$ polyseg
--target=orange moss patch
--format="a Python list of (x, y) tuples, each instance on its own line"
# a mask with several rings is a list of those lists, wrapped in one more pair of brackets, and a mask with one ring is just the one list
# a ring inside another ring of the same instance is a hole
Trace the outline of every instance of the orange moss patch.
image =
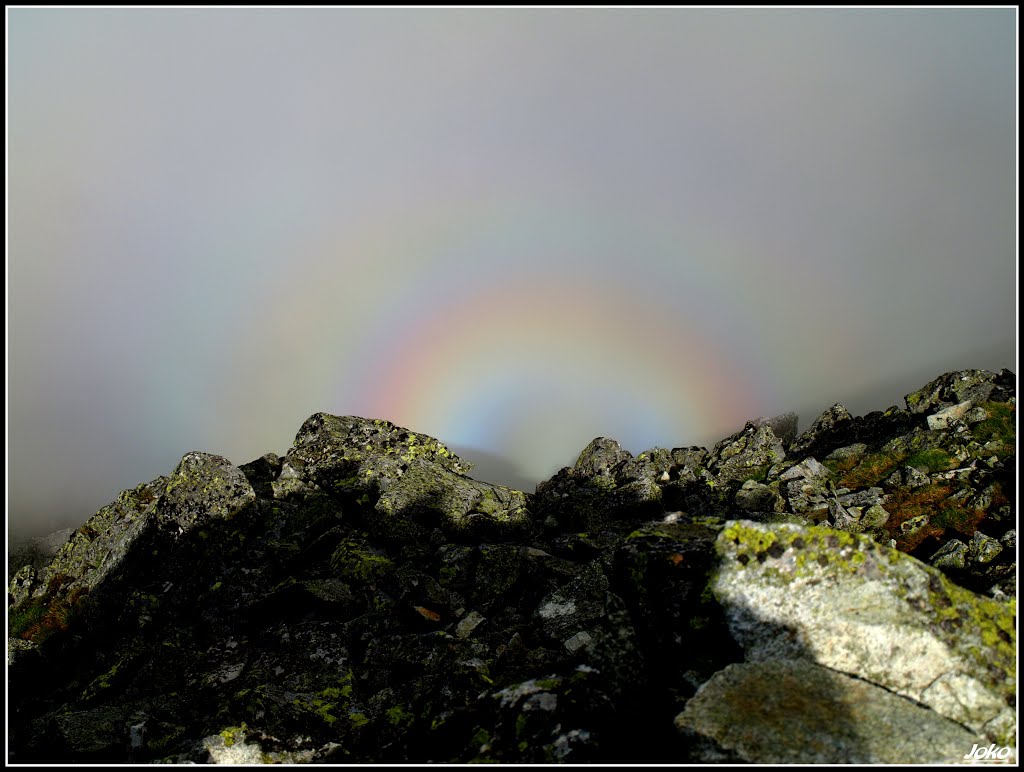
[[(967, 507), (959, 500), (949, 498), (954, 492), (954, 486), (947, 484), (930, 484), (911, 489), (903, 487), (897, 488), (886, 498), (884, 507), (891, 515), (885, 526), (890, 538), (896, 539), (896, 548), (910, 553), (930, 537), (942, 537), (948, 529), (969, 539), (987, 514), (985, 510)], [(902, 524), (921, 515), (927, 516), (929, 520), (925, 526), (905, 534), (899, 529)]]

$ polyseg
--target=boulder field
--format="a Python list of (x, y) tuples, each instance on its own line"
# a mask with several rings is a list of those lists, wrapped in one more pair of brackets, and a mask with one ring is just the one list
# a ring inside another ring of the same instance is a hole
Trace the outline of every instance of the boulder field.
[(975, 748), (1016, 749), (1016, 418), (1014, 373), (971, 370), (945, 374), (906, 397), (906, 405), (857, 417), (835, 404), (799, 435), (794, 414), (753, 421), (713, 447), (656, 448), (634, 456), (609, 438), (597, 438), (567, 467), (529, 493), (473, 479), (470, 465), (436, 439), (380, 420), (317, 413), (304, 422), (285, 456), (267, 455), (240, 466), (211, 453), (188, 452), (170, 474), (125, 491), (71, 533), (10, 552), (8, 609), (9, 763), (612, 763), (946, 763), (962, 761)]

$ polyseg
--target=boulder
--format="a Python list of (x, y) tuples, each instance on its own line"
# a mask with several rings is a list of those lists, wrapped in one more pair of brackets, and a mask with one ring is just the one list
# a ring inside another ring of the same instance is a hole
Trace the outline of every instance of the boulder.
[(288, 468), (303, 483), (311, 483), (342, 501), (357, 504), (367, 510), (366, 521), (372, 534), (393, 540), (412, 540), (425, 536), (436, 525), (450, 535), (462, 532), (507, 532), (529, 527), (525, 493), (507, 487), (476, 481), (465, 475), (473, 467), (433, 437), (409, 431), (385, 421), (317, 413), (302, 425), (282, 465), (282, 476)]
[(768, 423), (757, 425), (749, 421), (742, 430), (717, 444), (711, 454), (711, 461), (708, 468), (720, 482), (732, 480), (744, 480), (753, 475), (766, 473), (768, 467), (785, 459), (786, 453), (783, 443), (776, 435)]
[(731, 631), (750, 661), (804, 659), (859, 678), (919, 702), (1001, 745), (1015, 744), (1016, 633), (1014, 605), (977, 595), (953, 584), (940, 572), (904, 554), (860, 536), (817, 527), (759, 524), (747, 521), (729, 521), (715, 543), (721, 562), (711, 589), (725, 609)]
[[(943, 764), (960, 762), (978, 740), (976, 735), (949, 719), (878, 686), (810, 662), (798, 660), (773, 660), (732, 664), (707, 681), (676, 718), (676, 725), (683, 731), (712, 738), (722, 748), (734, 752), (742, 762), (761, 764)], [(717, 757), (698, 756), (692, 760), (705, 763), (717, 761)]]

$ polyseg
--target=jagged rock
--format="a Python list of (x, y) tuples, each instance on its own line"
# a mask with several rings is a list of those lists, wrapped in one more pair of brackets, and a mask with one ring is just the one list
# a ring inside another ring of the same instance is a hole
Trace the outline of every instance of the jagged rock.
[(929, 484), (932, 481), (927, 473), (911, 466), (907, 466), (893, 473), (887, 481), (890, 487), (904, 486), (910, 488), (918, 487)]
[(276, 453), (268, 453), (253, 461), (242, 465), (238, 468), (245, 476), (259, 498), (274, 498), (273, 482), (280, 476), (282, 469), (282, 460)]
[(884, 492), (882, 488), (876, 487), (872, 487), (854, 492), (842, 494), (837, 494), (836, 500), (844, 507), (850, 507), (869, 508), (881, 504), (884, 499)]
[(634, 458), (616, 442), (607, 438), (596, 438), (582, 451), (573, 468), (564, 468), (551, 479), (538, 485), (533, 503), (536, 518), (549, 518), (556, 528), (571, 530), (595, 530), (620, 522), (632, 522), (655, 515), (662, 508), (662, 491), (660, 484), (666, 482), (674, 462), (671, 453), (663, 448), (647, 451)]
[(852, 425), (853, 417), (845, 407), (837, 403), (825, 411), (813, 421), (810, 427), (794, 441), (790, 449), (790, 455), (799, 457), (808, 455), (826, 439), (830, 439), (841, 432), (848, 429)]
[(972, 406), (972, 402), (966, 400), (965, 402), (942, 409), (927, 417), (927, 422), (929, 429), (935, 431), (952, 428), (955, 424), (963, 419)]
[(706, 448), (694, 446), (683, 448), (674, 448), (671, 452), (671, 457), (675, 465), (679, 467), (688, 467), (693, 470), (698, 470), (707, 464), (709, 453)]
[(785, 459), (786, 453), (782, 442), (775, 434), (769, 424), (756, 425), (752, 422), (748, 422), (744, 429), (717, 444), (712, 452), (709, 468), (720, 481), (743, 480), (754, 474), (765, 473), (769, 466)]
[(939, 408), (970, 401), (974, 404), (987, 401), (1006, 402), (1013, 393), (1015, 381), (1014, 374), (1005, 369), (997, 373), (985, 370), (965, 370), (947, 373), (930, 382), (922, 388), (905, 396), (908, 409), (914, 413), (927, 413)]
[(547, 762), (593, 762), (602, 760), (603, 727), (614, 712), (613, 702), (601, 691), (599, 673), (582, 664), (576, 671), (568, 675), (547, 674), (514, 684), (486, 695), (473, 705), (473, 714), (478, 718), (464, 754), (474, 762), (500, 762), (514, 759), (532, 763)]
[(437, 524), (448, 533), (469, 531), (507, 531), (529, 526), (525, 493), (507, 487), (476, 481), (465, 476), (472, 466), (432, 437), (405, 430), (386, 421), (318, 413), (303, 423), (284, 462), (305, 482), (312, 482), (335, 497), (373, 509), (374, 514), (367, 517), (368, 528), (376, 535), (391, 539), (410, 540), (423, 537)]
[(471, 636), (476, 628), (486, 620), (479, 612), (472, 611), (461, 620), (456, 627), (456, 635), (461, 638), (467, 638)]
[[(714, 672), (719, 663), (740, 658), (740, 654), (728, 633), (722, 611), (706, 591), (714, 563), (713, 545), (722, 522), (709, 518), (707, 522), (681, 522), (648, 526), (630, 534), (615, 553), (613, 586), (620, 591), (632, 616), (634, 626), (649, 668), (663, 682), (689, 693)], [(678, 663), (685, 663), (685, 667), (680, 673)]]
[(1003, 550), (1002, 544), (998, 541), (984, 534), (979, 531), (975, 531), (969, 545), (969, 553), (971, 561), (981, 564), (987, 564), (993, 561)]
[[(746, 762), (762, 764), (877, 764), (956, 763), (977, 741), (977, 736), (950, 720), (875, 685), (805, 661), (775, 660), (732, 664), (705, 683), (675, 721), (680, 729), (708, 736)], [(717, 760), (697, 758), (700, 763)]]
[(571, 653), (590, 642), (591, 636), (589, 628), (598, 622), (605, 614), (604, 602), (608, 589), (608, 579), (597, 561), (591, 563), (565, 586), (545, 596), (534, 610), (541, 628), (553, 645), (564, 645)]
[(1013, 744), (1016, 643), (1013, 607), (957, 587), (940, 573), (906, 555), (851, 534), (818, 528), (730, 521), (715, 541), (722, 563), (713, 582), (712, 591), (726, 609), (730, 628), (749, 660), (806, 659), (868, 681), (919, 702), (1000, 744)]
[(588, 478), (601, 477), (613, 480), (617, 469), (632, 459), (632, 455), (623, 449), (616, 440), (600, 437), (593, 440), (580, 454), (574, 466), (574, 471), (580, 475)]
[(956, 570), (962, 570), (967, 566), (968, 552), (968, 546), (963, 542), (958, 539), (952, 539), (945, 543), (931, 558), (930, 562), (934, 567), (947, 570), (951, 569)]

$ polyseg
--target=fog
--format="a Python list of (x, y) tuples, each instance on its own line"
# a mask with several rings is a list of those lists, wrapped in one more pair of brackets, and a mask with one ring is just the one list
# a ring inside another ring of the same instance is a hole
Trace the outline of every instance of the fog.
[(948, 369), (1016, 367), (1016, 11), (1010, 8), (869, 10), (532, 9), (94, 10), (26, 8), (8, 10), (7, 505), (9, 530), (31, 534), (80, 523), (123, 489), (171, 472), (185, 451), (206, 449), (242, 464), (270, 451), (285, 453), (304, 418), (317, 411), (382, 418), (437, 437), (478, 460), (478, 477), (528, 487), (571, 462), (594, 436), (612, 436), (634, 453), (653, 446), (710, 445), (756, 416), (797, 410), (803, 427), (837, 400), (857, 414), (884, 408)]

